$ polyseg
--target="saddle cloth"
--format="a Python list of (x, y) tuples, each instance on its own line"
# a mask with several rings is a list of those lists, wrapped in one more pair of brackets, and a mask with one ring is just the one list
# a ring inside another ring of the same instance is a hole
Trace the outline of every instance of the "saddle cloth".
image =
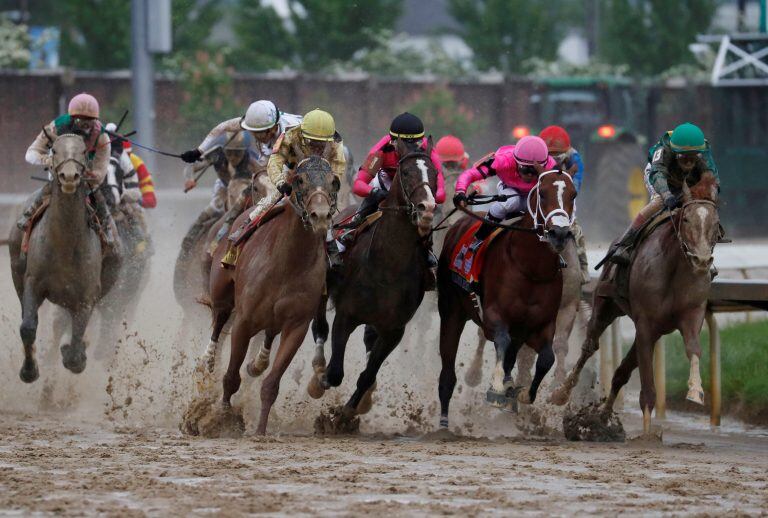
[(488, 236), (474, 253), (469, 249), (470, 245), (474, 240), (474, 235), (482, 223), (479, 221), (472, 224), (460, 238), (450, 256), (449, 268), (451, 272), (453, 281), (468, 292), (474, 292), (478, 285), (483, 266), (485, 254), (490, 244), (503, 229), (497, 228)]

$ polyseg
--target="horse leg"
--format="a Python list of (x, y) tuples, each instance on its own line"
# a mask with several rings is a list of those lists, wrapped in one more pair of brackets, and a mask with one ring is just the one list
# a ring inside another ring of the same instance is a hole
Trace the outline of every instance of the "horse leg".
[(496, 362), (492, 378), (491, 386), (486, 395), (486, 399), (492, 405), (500, 408), (504, 407), (507, 401), (505, 380), (506, 382), (507, 374), (513, 369), (518, 352), (523, 341), (517, 339), (513, 339), (508, 330), (498, 325), (497, 330), (494, 335), (493, 341), (495, 346), (496, 354)]
[[(455, 362), (460, 338), (467, 321), (466, 317), (462, 315), (461, 311), (457, 308), (446, 314), (441, 312), (439, 348), (442, 366), (439, 378), (438, 390), (441, 407), (440, 428), (448, 428), (449, 420), (449, 405), (456, 383)], [(474, 386), (478, 384), (481, 376), (482, 356), (482, 349), (485, 339), (483, 334), (473, 361), (470, 371), (477, 370), (477, 381)], [(469, 383), (469, 371), (465, 380)]]
[(241, 377), (239, 372), (248, 350), (250, 339), (256, 333), (251, 333), (243, 318), (237, 315), (234, 323), (232, 327), (229, 364), (222, 383), (223, 387), (223, 394), (222, 403), (225, 408), (231, 407), (231, 398), (239, 389), (241, 381)]
[(480, 384), (482, 377), (483, 351), (487, 340), (484, 334), (482, 327), (478, 327), (478, 341), (473, 358), (465, 375), (465, 383), (471, 387), (475, 387)]
[(363, 397), (372, 387), (376, 380), (376, 376), (382, 365), (388, 356), (400, 342), (406, 329), (404, 327), (380, 333), (375, 344), (368, 355), (368, 360), (365, 368), (358, 378), (356, 390), (350, 398), (345, 407), (345, 413), (349, 416), (359, 413), (358, 408)]
[(257, 429), (257, 433), (261, 435), (266, 434), (267, 423), (270, 411), (278, 395), (280, 381), (284, 373), (290, 364), (308, 331), (309, 321), (297, 327), (291, 328), (283, 328), (281, 332), (281, 341), (272, 367), (268, 375), (264, 378), (261, 389), (261, 401), (262, 405), (259, 422)]
[(654, 335), (647, 330), (649, 326), (645, 323), (640, 321), (636, 323), (636, 337), (635, 341), (637, 360), (639, 368), (641, 387), (639, 400), (643, 415), (643, 435), (650, 435), (651, 431), (651, 415), (655, 405), (656, 395), (655, 391), (653, 365), (653, 356), (655, 344), (661, 335)]
[(315, 399), (321, 398), (325, 391), (324, 387), (320, 381), (320, 377), (325, 373), (326, 367), (326, 362), (324, 352), (324, 345), (327, 340), (329, 332), (329, 326), (326, 313), (328, 297), (323, 296), (318, 307), (314, 318), (311, 325), (312, 334), (315, 342), (315, 352), (312, 360), (313, 374), (309, 382), (307, 389), (310, 396)]
[(544, 377), (551, 369), (555, 361), (555, 357), (551, 341), (545, 340), (543, 344), (539, 347), (536, 363), (534, 376), (528, 391), (522, 391), (517, 395), (518, 402), (525, 404), (533, 404), (536, 398), (538, 389)]
[(569, 350), (569, 338), (574, 327), (580, 301), (577, 297), (573, 302), (565, 306), (561, 306), (556, 319), (555, 332), (553, 342), (553, 349), (556, 360), (554, 376), (555, 380), (560, 384), (564, 381), (566, 374), (565, 364), (567, 355)]
[(20, 333), (24, 347), (24, 353), (25, 357), (20, 372), (20, 376), (21, 380), (27, 383), (34, 382), (39, 376), (39, 372), (35, 355), (35, 345), (36, 333), (38, 325), (38, 311), (43, 299), (35, 290), (31, 283), (28, 279), (24, 284), (24, 286), (21, 303), (22, 307), (22, 322), (20, 328)]
[[(374, 327), (370, 325), (366, 325), (364, 328), (364, 334), (363, 339), (366, 351), (366, 365), (370, 359), (371, 353), (379, 337), (377, 332)], [(357, 406), (357, 413), (361, 415), (367, 413), (371, 410), (373, 402), (372, 396), (377, 387), (377, 383), (375, 379), (370, 388), (365, 392), (360, 402)]]
[(87, 325), (91, 317), (93, 310), (93, 306), (82, 307), (70, 312), (72, 322), (71, 335), (71, 343), (65, 343), (66, 333), (62, 340), (60, 347), (64, 367), (76, 374), (82, 373), (86, 366), (86, 353), (83, 338)]
[(340, 385), (344, 376), (344, 358), (346, 346), (350, 335), (359, 324), (351, 321), (345, 314), (337, 313), (334, 319), (332, 333), (332, 353), (327, 371), (320, 376), (320, 382), (326, 390), (332, 387), (336, 387)]
[(266, 331), (264, 341), (256, 357), (251, 360), (246, 367), (246, 370), (249, 376), (254, 377), (258, 377), (266, 370), (269, 365), (271, 349), (275, 338), (276, 334)]
[(571, 372), (561, 386), (551, 393), (550, 402), (559, 406), (563, 405), (569, 400), (572, 389), (578, 381), (581, 371), (589, 359), (599, 349), (599, 338), (607, 327), (622, 314), (619, 308), (609, 299), (602, 297), (595, 297), (594, 307), (588, 323), (586, 336), (579, 359)]
[[(202, 371), (206, 371), (212, 373), (214, 370), (221, 332), (229, 319), (233, 309), (230, 305), (225, 307), (214, 307), (213, 312), (213, 331), (208, 345), (204, 354), (200, 359), (198, 369)], [(245, 351), (248, 350), (246, 345)]]
[[(512, 364), (517, 363), (518, 368), (515, 383), (516, 386), (521, 387), (529, 386), (532, 382), (531, 375), (531, 367), (533, 366), (535, 358), (535, 351), (530, 347), (521, 347), (517, 354), (516, 363), (513, 359)], [(505, 382), (511, 379), (511, 367), (508, 371), (505, 366)]]
[(690, 362), (690, 366), (688, 382), (688, 390), (686, 399), (700, 405), (704, 405), (704, 391), (703, 391), (699, 365), (701, 356), (701, 349), (699, 341), (699, 334), (704, 317), (704, 313), (705, 309), (702, 307), (684, 316), (681, 320), (679, 330), (683, 337), (686, 349), (686, 354)]
[(603, 413), (608, 414), (612, 411), (615, 401), (619, 392), (622, 388), (629, 380), (632, 373), (638, 365), (637, 351), (636, 342), (633, 342), (632, 346), (627, 353), (619, 366), (615, 372), (612, 380), (610, 393), (603, 406)]

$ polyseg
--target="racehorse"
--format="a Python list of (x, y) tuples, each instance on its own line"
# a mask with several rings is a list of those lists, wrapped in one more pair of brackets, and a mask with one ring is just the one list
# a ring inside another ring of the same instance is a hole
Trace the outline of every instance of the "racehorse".
[(554, 170), (542, 172), (528, 197), (528, 211), (512, 230), (499, 234), (487, 249), (478, 292), (481, 303), (482, 315), (476, 309), (469, 293), (454, 282), (449, 267), (455, 247), (476, 219), (469, 216), (464, 217), (449, 230), (442, 250), (438, 272), (438, 308), (440, 316), (440, 352), (442, 363), (438, 389), (441, 406), (440, 427), (448, 427), (449, 404), (456, 383), (455, 362), (460, 336), (468, 320), (472, 319), (495, 344), (496, 362), (491, 385), (487, 395), (488, 401), (501, 408), (510, 404), (516, 390), (511, 387), (510, 373), (514, 366), (519, 348), (525, 343), (537, 352), (536, 373), (528, 391), (520, 391), (516, 400), (528, 404), (533, 403), (540, 383), (554, 362), (552, 344), (563, 284), (559, 254), (564, 248), (569, 236), (576, 191), (570, 176), (563, 172)]
[[(223, 380), (223, 406), (228, 409), (233, 394), (237, 392), (241, 381), (239, 370), (245, 358), (250, 338), (264, 330), (268, 341), (279, 333), (281, 338), (274, 363), (261, 388), (261, 413), (257, 430), (259, 434), (265, 434), (270, 410), (277, 397), (280, 380), (303, 340), (323, 294), (327, 264), (324, 242), (336, 204), (335, 197), (341, 183), (333, 174), (329, 163), (323, 158), (311, 155), (297, 164), (292, 181), (293, 192), (289, 200), (290, 206), (280, 205), (264, 216), (264, 222), (242, 246), (235, 270), (225, 269), (220, 262), (227, 248), (226, 240), (222, 240), (214, 255), (214, 265), (211, 271), (211, 298), (213, 314), (213, 331), (210, 344), (202, 363), (212, 370), (212, 358), (222, 330), (234, 309), (235, 315), (232, 327), (229, 365)], [(265, 345), (248, 368), (249, 375), (261, 374), (268, 364), (269, 348)], [(249, 216), (245, 212), (232, 227), (236, 228)]]
[(719, 236), (719, 218), (717, 204), (718, 187), (713, 175), (705, 174), (697, 184), (691, 188), (683, 182), (683, 206), (637, 245), (634, 258), (629, 268), (628, 307), (619, 305), (614, 298), (603, 295), (612, 289), (614, 266), (603, 270), (593, 298), (593, 313), (587, 327), (587, 334), (579, 360), (563, 385), (552, 394), (551, 401), (559, 406), (566, 403), (585, 363), (599, 347), (598, 338), (612, 321), (625, 314), (629, 315), (637, 328), (633, 344), (614, 374), (609, 395), (603, 407), (604, 413), (609, 413), (620, 389), (626, 384), (635, 368), (640, 368), (641, 390), (639, 400), (643, 415), (644, 434), (651, 434), (651, 414), (656, 400), (653, 371), (653, 358), (654, 346), (660, 337), (675, 330), (682, 334), (690, 364), (687, 399), (703, 405), (703, 393), (699, 368), (700, 350), (699, 333), (703, 323), (711, 281), (710, 267), (713, 261), (713, 250)]
[(37, 380), (39, 373), (34, 348), (38, 323), (38, 309), (45, 299), (67, 311), (71, 320), (70, 328), (62, 334), (60, 345), (64, 367), (75, 373), (81, 373), (86, 367), (86, 354), (83, 336), (95, 304), (110, 290), (116, 279), (120, 266), (120, 256), (102, 259), (101, 243), (97, 234), (89, 225), (89, 215), (86, 202), (89, 187), (83, 176), (86, 171), (86, 147), (82, 137), (74, 134), (62, 134), (53, 142), (52, 189), (50, 204), (31, 233), (26, 258), (21, 257), (23, 232), (14, 226), (9, 237), (9, 247), (14, 285), (22, 307), (22, 320), (20, 332), (24, 346), (25, 358), (20, 373), (21, 380), (29, 383)]
[(399, 140), (397, 146), (401, 158), (388, 195), (380, 205), (381, 217), (358, 235), (347, 251), (341, 271), (329, 271), (328, 290), (334, 302), (336, 314), (333, 322), (331, 358), (326, 371), (323, 346), (328, 336), (326, 313), (327, 296), (320, 304), (312, 327), (316, 348), (313, 364), (315, 372), (308, 388), (311, 397), (320, 397), (326, 389), (340, 385), (344, 375), (344, 356), (349, 335), (360, 325), (366, 324), (364, 341), (367, 353), (367, 363), (357, 382), (357, 388), (344, 407), (342, 415), (346, 418), (369, 411), (371, 403), (370, 397), (379, 370), (387, 357), (401, 341), (407, 324), (414, 315), (424, 296), (428, 271), (424, 239), (430, 232), (436, 206), (434, 195), (437, 187), (437, 171), (430, 158), (433, 140), (429, 137), (426, 151), (414, 144)]

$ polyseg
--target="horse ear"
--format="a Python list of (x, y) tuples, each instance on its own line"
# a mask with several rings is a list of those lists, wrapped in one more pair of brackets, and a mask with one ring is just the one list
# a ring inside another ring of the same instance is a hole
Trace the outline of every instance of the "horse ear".
[(427, 139), (427, 143), (426, 152), (427, 155), (431, 155), (434, 145), (433, 138), (431, 134), (430, 134)]
[(682, 192), (683, 198), (684, 200), (688, 200), (692, 199), (692, 197), (691, 190), (686, 181), (682, 181)]
[(405, 142), (403, 139), (397, 138), (395, 141), (395, 146), (397, 153), (400, 157), (403, 157), (408, 154), (408, 150)]

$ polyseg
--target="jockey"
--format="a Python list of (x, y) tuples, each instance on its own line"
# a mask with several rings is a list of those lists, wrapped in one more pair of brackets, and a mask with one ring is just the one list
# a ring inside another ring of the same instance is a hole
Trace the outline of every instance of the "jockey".
[[(107, 188), (110, 194), (108, 200), (114, 207), (118, 207), (122, 202), (129, 203), (139, 203), (141, 198), (137, 173), (130, 158), (129, 153), (125, 150), (122, 139), (117, 138), (112, 141), (110, 161), (106, 181), (103, 187)], [(106, 124), (105, 128), (108, 133), (114, 133), (117, 129), (115, 124), (111, 122)]]
[[(353, 220), (353, 225), (361, 223), (365, 218), (376, 211), (380, 202), (387, 196), (401, 159), (397, 152), (395, 144), (398, 139), (414, 142), (419, 140), (421, 149), (426, 149), (427, 142), (422, 121), (414, 115), (406, 112), (394, 118), (390, 126), (389, 134), (381, 138), (371, 149), (366, 159), (359, 169), (353, 188), (354, 194), (364, 198)], [(430, 157), (438, 172), (435, 200), (437, 204), (442, 204), (445, 200), (444, 180), (440, 161), (437, 151), (433, 149)]]
[(152, 175), (141, 158), (133, 152), (131, 143), (127, 140), (123, 140), (123, 148), (128, 155), (137, 174), (141, 196), (139, 202), (142, 207), (146, 209), (151, 209), (156, 207), (157, 203)]
[[(87, 148), (85, 178), (92, 190), (91, 195), (94, 202), (96, 213), (102, 228), (103, 244), (108, 254), (118, 254), (118, 245), (113, 232), (114, 224), (103, 193), (98, 189), (107, 175), (111, 151), (110, 139), (103, 130), (99, 117), (99, 103), (91, 94), (81, 93), (74, 96), (70, 101), (67, 114), (61, 115), (46, 125), (29, 147), (25, 156), (26, 161), (33, 165), (40, 165), (49, 170), (53, 161), (50, 150), (56, 137), (63, 134), (72, 133), (82, 136)], [(25, 210), (16, 225), (23, 230), (43, 202), (45, 197), (51, 194), (51, 183), (47, 182), (36, 194), (30, 205)]]
[(712, 156), (710, 145), (699, 127), (687, 122), (663, 134), (658, 142), (650, 148), (645, 173), (646, 187), (650, 195), (650, 201), (637, 215), (623, 236), (609, 250), (608, 255), (613, 263), (629, 265), (631, 249), (640, 230), (647, 221), (664, 208), (671, 210), (680, 206), (683, 180), (690, 186), (696, 185), (706, 171), (713, 174), (719, 184), (719, 178), (717, 168)]
[[(214, 165), (219, 177), (215, 184), (211, 202), (192, 227), (201, 227), (214, 213), (226, 209), (227, 188), (231, 180), (239, 181), (247, 181), (250, 188), (253, 174), (266, 168), (269, 157), (278, 138), (287, 129), (297, 126), (301, 121), (301, 116), (280, 112), (271, 100), (259, 100), (249, 106), (244, 116), (227, 120), (214, 127), (198, 147), (182, 153), (181, 159), (189, 163), (199, 162), (187, 172), (185, 186), (186, 191), (196, 186), (194, 172), (210, 164)], [(228, 231), (230, 226), (245, 207), (245, 202), (252, 190), (247, 187), (229, 209), (222, 227), (216, 237), (216, 244)]]
[[(526, 210), (527, 196), (536, 184), (539, 174), (544, 171), (558, 168), (555, 159), (549, 156), (546, 144), (539, 136), (525, 136), (515, 145), (502, 146), (494, 153), (480, 161), (462, 173), (456, 183), (456, 193), (453, 200), (455, 206), (466, 206), (468, 199), (466, 193), (468, 187), (474, 182), (496, 175), (500, 178), (498, 189), (499, 195), (510, 196), (504, 201), (496, 201), (491, 204), (486, 219), (498, 224), (513, 213)], [(476, 232), (470, 248), (474, 253), (480, 245), (494, 230), (494, 225), (484, 222)]]
[[(547, 145), (550, 156), (555, 159), (560, 169), (569, 174), (578, 193), (582, 183), (584, 166), (579, 153), (571, 146), (570, 137), (566, 130), (559, 126), (548, 126), (541, 131), (539, 136), (544, 140)], [(588, 261), (586, 251), (586, 245), (583, 230), (575, 218), (571, 227), (575, 241), (583, 284), (589, 281)]]
[(468, 166), (469, 157), (465, 150), (463, 143), (460, 139), (452, 135), (446, 135), (439, 139), (435, 146), (438, 156), (443, 168), (444, 176), (449, 176), (456, 175), (465, 170)]
[[(341, 182), (345, 173), (346, 163), (343, 141), (336, 129), (334, 120), (330, 113), (319, 109), (315, 109), (305, 114), (299, 125), (289, 128), (278, 137), (269, 157), (267, 168), (267, 193), (256, 205), (249, 215), (250, 222), (257, 220), (279, 201), (284, 196), (290, 196), (292, 188), (289, 176), (301, 160), (308, 156), (319, 156), (325, 158), (330, 164), (333, 173)], [(230, 234), (229, 239), (231, 243), (235, 243), (247, 226), (247, 223)], [(228, 266), (234, 266), (233, 254), (227, 253), (222, 263)], [(330, 250), (334, 242), (330, 237), (329, 228), (329, 254), (334, 252)]]

